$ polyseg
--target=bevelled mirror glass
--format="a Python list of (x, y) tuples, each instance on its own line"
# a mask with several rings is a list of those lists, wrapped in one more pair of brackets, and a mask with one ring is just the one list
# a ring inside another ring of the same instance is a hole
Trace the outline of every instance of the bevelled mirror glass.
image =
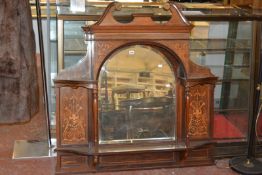
[(145, 45), (132, 45), (116, 50), (103, 65), (100, 71), (98, 85), (98, 97), (99, 107), (98, 111), (99, 119), (99, 139), (101, 144), (124, 142), (131, 143), (140, 141), (155, 140), (175, 140), (176, 100), (175, 85), (175, 78), (174, 71), (171, 65), (165, 55), (155, 48)]

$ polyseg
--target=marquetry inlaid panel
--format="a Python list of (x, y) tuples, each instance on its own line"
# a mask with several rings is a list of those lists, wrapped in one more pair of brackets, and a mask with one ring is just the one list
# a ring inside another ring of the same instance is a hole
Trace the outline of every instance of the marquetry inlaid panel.
[(97, 74), (101, 65), (106, 57), (109, 56), (112, 51), (120, 46), (126, 42), (122, 41), (97, 41), (95, 44), (95, 60), (94, 71), (94, 75), (98, 75)]
[(160, 43), (172, 49), (179, 58), (180, 59), (181, 59), (184, 64), (187, 60), (189, 55), (189, 41), (187, 40), (163, 40), (158, 43)]
[(191, 137), (207, 137), (209, 134), (209, 105), (210, 107), (209, 100), (209, 90), (208, 85), (198, 85), (191, 88), (190, 89), (188, 95), (189, 100), (188, 105), (188, 131), (188, 135)]
[(60, 106), (60, 119), (61, 125), (60, 123), (61, 129), (60, 133), (61, 135), (61, 143), (64, 144), (79, 144), (83, 143), (86, 144), (87, 142), (87, 109), (88, 111), (87, 104), (87, 91), (85, 88), (79, 87), (77, 89), (69, 87), (62, 87), (60, 90), (60, 97), (61, 101)]

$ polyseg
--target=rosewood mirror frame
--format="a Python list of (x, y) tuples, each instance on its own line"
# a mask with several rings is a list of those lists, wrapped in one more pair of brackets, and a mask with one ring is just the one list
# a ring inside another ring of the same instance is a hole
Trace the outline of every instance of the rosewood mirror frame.
[[(172, 15), (168, 22), (161, 24), (157, 23), (152, 20), (152, 14), (133, 14), (133, 20), (129, 23), (121, 23), (115, 20), (113, 14), (114, 10), (121, 10), (121, 4), (117, 3), (110, 3), (97, 23), (83, 28), (87, 45), (87, 55), (77, 64), (59, 73), (55, 81), (56, 95), (57, 162), (56, 171), (57, 174), (94, 172), (99, 171), (113, 171), (120, 170), (139, 169), (204, 165), (213, 164), (211, 153), (212, 149), (213, 113), (213, 101), (215, 83), (217, 79), (208, 68), (197, 65), (189, 59), (189, 40), (190, 32), (193, 27), (185, 18), (181, 13), (176, 5), (172, 3), (163, 4), (163, 8), (170, 11)], [(173, 69), (176, 79), (176, 140), (164, 142), (160, 141), (143, 142), (139, 144), (99, 144), (98, 93), (98, 80), (100, 71), (105, 62), (114, 53), (120, 49), (131, 45), (144, 45), (152, 47), (156, 49), (166, 56)]]

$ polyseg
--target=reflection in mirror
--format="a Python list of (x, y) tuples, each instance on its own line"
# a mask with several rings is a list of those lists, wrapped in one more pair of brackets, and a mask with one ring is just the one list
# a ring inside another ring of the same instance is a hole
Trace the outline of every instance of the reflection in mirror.
[(175, 79), (174, 72), (166, 57), (156, 49), (149, 46), (139, 45), (134, 45), (132, 46), (126, 47), (117, 51), (106, 61), (101, 69), (99, 77), (99, 92), (98, 96), (99, 104), (99, 127), (100, 143), (105, 143), (130, 142), (150, 140), (156, 139), (161, 140), (175, 140), (175, 106), (176, 101), (175, 90)]

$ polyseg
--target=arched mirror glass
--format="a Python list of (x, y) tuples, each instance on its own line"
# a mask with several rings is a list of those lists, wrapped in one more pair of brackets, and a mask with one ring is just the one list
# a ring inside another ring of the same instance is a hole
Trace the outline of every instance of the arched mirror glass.
[(98, 111), (99, 117), (99, 139), (101, 144), (106, 143), (126, 142), (131, 143), (140, 141), (153, 140), (157, 139), (162, 140), (175, 140), (176, 100), (176, 96), (175, 89), (176, 85), (174, 73), (174, 70), (166, 57), (158, 50), (150, 46), (142, 45), (133, 45), (118, 50), (106, 61), (100, 70), (98, 88), (98, 97), (99, 107)]

